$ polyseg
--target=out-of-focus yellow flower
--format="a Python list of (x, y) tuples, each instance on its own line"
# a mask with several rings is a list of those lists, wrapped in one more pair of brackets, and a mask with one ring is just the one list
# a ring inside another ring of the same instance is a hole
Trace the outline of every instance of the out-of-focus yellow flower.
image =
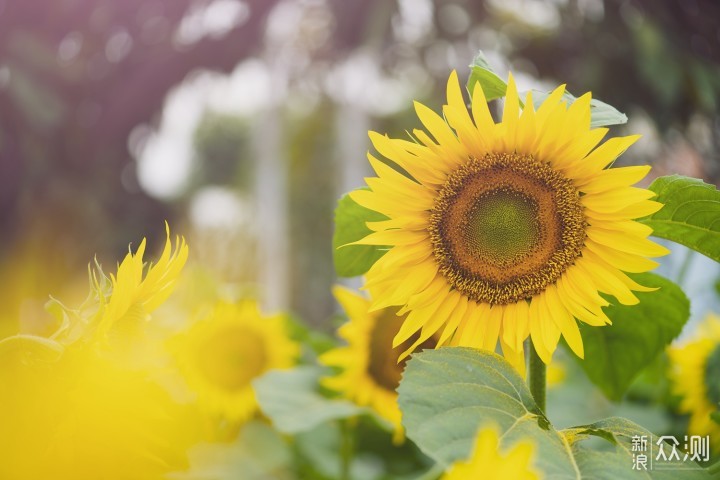
[(0, 347), (0, 388), (4, 394), (0, 397), (0, 478), (18, 480), (53, 479), (57, 480), (126, 479), (162, 479), (166, 473), (187, 468), (186, 451), (194, 437), (191, 417), (145, 371), (128, 369), (87, 346), (77, 344), (66, 348), (49, 340), (20, 336), (6, 339)]
[[(350, 321), (338, 329), (339, 336), (348, 342), (347, 346), (337, 348), (323, 354), (319, 359), (323, 364), (340, 368), (338, 375), (323, 379), (323, 385), (330, 389), (341, 393), (359, 405), (371, 407), (378, 415), (392, 424), (395, 433), (394, 440), (398, 444), (404, 437), (401, 421), (401, 413), (397, 404), (397, 390), (405, 364), (405, 360), (398, 362), (399, 355), (414, 339), (393, 349), (393, 340), (403, 324), (404, 316), (397, 316), (397, 308), (388, 308), (370, 312), (371, 301), (345, 288), (337, 286), (333, 290), (334, 295), (345, 311)], [(432, 338), (417, 347), (415, 351), (434, 347), (436, 339)]]
[[(112, 293), (108, 299), (103, 298), (97, 316), (97, 334), (102, 338), (112, 334), (113, 329), (122, 332), (131, 332), (147, 320), (150, 314), (167, 299), (172, 292), (188, 256), (188, 248), (183, 238), (177, 239), (174, 250), (171, 242), (169, 228), (166, 223), (166, 242), (163, 252), (156, 263), (149, 266), (145, 275), (143, 273), (145, 266), (143, 259), (147, 242), (144, 238), (135, 253), (130, 250), (118, 268), (117, 275), (110, 275)], [(103, 289), (96, 283), (99, 292)]]
[(500, 450), (498, 433), (494, 428), (486, 427), (479, 430), (473, 452), (467, 461), (454, 463), (441, 480), (467, 480), (472, 479), (495, 480), (538, 480), (541, 476), (531, 465), (535, 447), (529, 442), (520, 442), (503, 454)]
[(171, 348), (190, 388), (197, 393), (198, 403), (208, 411), (234, 423), (241, 423), (251, 418), (258, 408), (251, 381), (271, 369), (289, 368), (294, 364), (299, 352), (299, 346), (289, 338), (286, 325), (286, 318), (282, 315), (263, 317), (256, 302), (247, 300), (237, 304), (218, 302), (210, 315), (194, 324), (184, 333), (171, 340)]
[(720, 426), (711, 417), (711, 413), (720, 411), (720, 316), (710, 314), (700, 326), (694, 338), (679, 346), (671, 347), (668, 352), (672, 363), (670, 377), (673, 384), (673, 392), (682, 397), (679, 409), (683, 413), (691, 415), (687, 431), (692, 435), (709, 436), (713, 451), (720, 452)]
[[(130, 253), (107, 282), (96, 274), (91, 298), (81, 308), (72, 310), (55, 303), (52, 309), (62, 320), (62, 327), (51, 338), (23, 335), (10, 337), (0, 342), (0, 402), (0, 478), (23, 480), (49, 479), (68, 480), (99, 479), (161, 479), (169, 472), (187, 467), (186, 450), (196, 437), (192, 420), (184, 406), (176, 402), (160, 383), (157, 368), (151, 368), (152, 362), (130, 362), (107, 347), (107, 340), (112, 337), (127, 344), (142, 343), (134, 331), (144, 328), (148, 314), (167, 298), (187, 256), (187, 247), (183, 241), (175, 252), (171, 253), (168, 231), (168, 242), (159, 260), (143, 278), (144, 240), (135, 255)], [(124, 323), (143, 319), (128, 331)]]

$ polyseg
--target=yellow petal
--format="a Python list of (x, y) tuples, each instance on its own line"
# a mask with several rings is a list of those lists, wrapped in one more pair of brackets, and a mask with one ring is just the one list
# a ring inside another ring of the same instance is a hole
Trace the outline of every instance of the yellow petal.
[(546, 300), (552, 316), (553, 321), (574, 353), (580, 358), (584, 358), (584, 351), (582, 338), (576, 321), (563, 305), (559, 298), (556, 285), (551, 285), (545, 290)]
[(650, 200), (646, 200), (628, 206), (615, 212), (600, 212), (590, 209), (586, 209), (584, 213), (589, 217), (601, 220), (607, 220), (611, 221), (618, 220), (623, 220), (641, 218), (652, 214), (660, 210), (664, 205), (658, 202)]
[(456, 307), (452, 312), (438, 341), (438, 346), (445, 345), (455, 332), (463, 319), (464, 318), (469, 306), (467, 297), (460, 295), (460, 298)]
[(447, 93), (448, 105), (443, 108), (443, 111), (447, 120), (451, 127), (455, 129), (463, 144), (467, 145), (472, 154), (476, 156), (481, 156), (485, 147), (474, 125), (471, 118), (462, 95), (456, 71), (452, 71), (447, 86)]
[[(376, 150), (382, 155), (397, 164), (411, 175), (414, 179), (423, 184), (428, 185), (440, 185), (444, 183), (445, 179), (445, 175), (429, 164), (428, 157), (431, 152), (425, 147), (407, 142), (397, 139), (391, 139), (376, 132), (370, 131), (369, 136)], [(410, 152), (402, 146), (411, 146), (416, 150), (415, 154)]]
[(478, 81), (474, 86), (472, 94), (472, 103), (471, 107), (472, 111), (472, 115), (476, 125), (476, 127), (481, 137), (485, 139), (486, 144), (492, 143), (491, 140), (493, 138), (495, 123), (493, 120), (489, 110), (484, 92)]
[(641, 256), (620, 251), (612, 247), (597, 243), (587, 238), (585, 244), (586, 248), (597, 254), (600, 258), (604, 259), (607, 263), (618, 269), (633, 273), (640, 273), (649, 271), (655, 269), (659, 263)]
[(337, 285), (332, 288), (332, 293), (350, 319), (355, 319), (362, 318), (366, 316), (370, 305), (370, 301), (351, 290), (341, 286)]
[(581, 192), (588, 193), (598, 193), (617, 188), (633, 185), (646, 177), (652, 167), (648, 165), (634, 166), (612, 168), (604, 170), (591, 177), (586, 178), (581, 181), (576, 181), (576, 185)]
[(526, 375), (526, 365), (524, 351), (522, 344), (520, 344), (520, 348), (516, 349), (508, 344), (503, 340), (504, 334), (501, 338), (501, 344), (503, 355), (505, 358), (524, 379)]
[(604, 169), (640, 138), (640, 135), (631, 135), (631, 136), (611, 138), (601, 145), (587, 156), (583, 161), (578, 163), (572, 174), (573, 177), (587, 177), (592, 176)]
[(589, 238), (594, 241), (603, 245), (608, 246), (627, 253), (651, 257), (658, 257), (670, 253), (668, 249), (647, 239), (623, 234), (613, 231), (603, 229), (593, 226), (589, 226), (586, 231)]
[(419, 346), (426, 341), (432, 336), (436, 334), (440, 329), (450, 318), (453, 310), (459, 302), (460, 296), (457, 292), (453, 291), (444, 297), (442, 302), (433, 316), (422, 326), (420, 334), (414, 343), (398, 357), (401, 359), (412, 353)]
[(494, 351), (496, 347), (503, 315), (503, 307), (500, 305), (496, 305), (491, 307), (485, 323), (483, 348), (490, 351)]
[(514, 151), (517, 143), (517, 137), (519, 117), (519, 98), (517, 89), (513, 75), (509, 73), (501, 125), (501, 141), (503, 144), (502, 148), (508, 151)]
[(543, 336), (543, 325), (545, 322), (550, 320), (545, 318), (546, 314), (541, 310), (540, 305), (543, 300), (541, 295), (536, 295), (531, 300), (529, 311), (529, 329), (532, 342), (535, 350), (544, 363), (549, 364), (552, 358), (552, 352), (546, 348)]
[(528, 91), (526, 98), (524, 107), (518, 123), (517, 140), (515, 147), (518, 153), (527, 154), (533, 154), (536, 140), (536, 123), (534, 107), (533, 106), (532, 93)]
[(395, 348), (406, 341), (422, 328), (433, 316), (445, 299), (445, 295), (438, 295), (431, 304), (426, 307), (416, 309), (411, 311), (405, 319), (400, 329), (394, 338), (392, 346)]
[(612, 190), (598, 193), (587, 194), (581, 197), (581, 203), (587, 208), (600, 212), (608, 213), (622, 210), (631, 204), (638, 203), (651, 198), (657, 195), (650, 190), (633, 187), (623, 187)]

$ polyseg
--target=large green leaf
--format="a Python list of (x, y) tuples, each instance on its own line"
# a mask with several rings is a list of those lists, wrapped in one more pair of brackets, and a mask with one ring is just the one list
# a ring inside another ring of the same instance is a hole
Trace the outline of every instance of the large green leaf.
[[(674, 459), (670, 461), (660, 459), (658, 464), (658, 436), (653, 434), (642, 427), (624, 418), (612, 417), (591, 424), (564, 430), (564, 434), (571, 441), (581, 472), (602, 471), (603, 476), (598, 478), (618, 479), (627, 478), (649, 478), (661, 480), (676, 480), (680, 478), (685, 480), (710, 479), (709, 473), (695, 462)], [(633, 438), (640, 439), (646, 437), (647, 449), (642, 452), (648, 457), (648, 471), (632, 471), (632, 463), (633, 454), (641, 454), (639, 449), (633, 450)], [(590, 436), (600, 437), (608, 441), (617, 447), (611, 452), (605, 451), (599, 452), (586, 449), (580, 442)], [(672, 445), (669, 443), (663, 447), (666, 453), (670, 453)], [(678, 452), (683, 446), (683, 438), (678, 438), (679, 443)]]
[[(407, 434), (429, 457), (446, 466), (469, 456), (478, 428), (487, 425), (495, 425), (501, 431), (501, 447), (506, 448), (521, 440), (530, 440), (535, 446), (534, 466), (543, 473), (545, 478), (569, 479), (668, 478), (651, 472), (652, 476), (632, 471), (632, 455), (623, 437), (621, 442), (616, 439), (621, 436), (608, 426), (597, 425), (593, 430), (586, 426), (563, 431), (556, 431), (536, 405), (522, 378), (502, 357), (490, 352), (458, 347), (445, 347), (416, 354), (408, 363), (399, 388), (399, 401)], [(581, 441), (593, 435), (605, 440), (597, 451)], [(689, 478), (708, 478), (703, 470), (696, 470)], [(631, 422), (626, 422), (623, 434), (630, 432)], [(636, 426), (637, 434), (645, 434), (644, 430)], [(699, 468), (696, 464), (687, 464), (691, 467)]]
[(487, 422), (495, 423), (503, 433), (503, 442), (512, 443), (521, 438), (530, 437), (538, 446), (538, 466), (547, 474), (570, 478), (577, 476), (564, 438), (551, 428), (548, 421), (536, 405), (523, 380), (503, 358), (492, 353), (468, 348), (445, 348), (415, 354), (409, 361), (399, 388), (399, 402), (407, 434), (428, 456), (445, 465), (466, 458), (469, 454), (479, 426)]
[(471, 96), (475, 85), (478, 82), (483, 90), (487, 101), (489, 101), (506, 96), (507, 83), (499, 77), (491, 68), (487, 60), (482, 51), (479, 51), (470, 65), (471, 73), (467, 83), (467, 88)]
[(662, 209), (650, 216), (645, 218), (640, 221), (653, 228), (653, 235), (677, 242), (720, 262), (720, 193), (714, 185), (706, 184), (702, 180), (678, 175), (658, 177), (648, 188), (657, 194), (656, 200), (665, 205)]
[(387, 220), (384, 215), (359, 205), (346, 194), (339, 201), (335, 213), (335, 229), (333, 237), (333, 254), (336, 273), (342, 277), (352, 277), (364, 274), (388, 250), (377, 246), (367, 245), (347, 245), (366, 237), (372, 231), (366, 226), (367, 222)]
[(318, 392), (318, 382), (323, 373), (323, 368), (311, 366), (305, 366), (287, 370), (273, 370), (252, 382), (260, 408), (265, 415), (270, 418), (277, 430), (284, 433), (291, 434), (308, 431), (327, 421), (355, 416), (366, 411), (349, 401), (328, 399)]
[(612, 325), (597, 327), (580, 324), (585, 350), (585, 360), (578, 360), (592, 382), (600, 388), (610, 399), (620, 400), (638, 373), (651, 363), (680, 332), (689, 317), (690, 309), (689, 301), (681, 289), (671, 281), (651, 273), (632, 275), (638, 283), (650, 287), (656, 287), (660, 289), (653, 292), (636, 292), (640, 304), (629, 306), (614, 304), (605, 308), (605, 312), (612, 321)]
[(298, 477), (293, 473), (292, 457), (290, 449), (280, 434), (269, 426), (258, 421), (253, 421), (244, 425), (237, 438), (233, 442), (213, 443), (197, 443), (188, 452), (190, 467), (187, 471), (171, 473), (166, 477), (170, 480), (231, 480), (241, 478), (245, 480), (293, 480)]

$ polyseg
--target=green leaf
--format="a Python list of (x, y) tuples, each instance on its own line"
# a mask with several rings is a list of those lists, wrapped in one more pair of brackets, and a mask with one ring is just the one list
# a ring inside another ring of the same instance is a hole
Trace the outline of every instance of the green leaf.
[[(605, 126), (623, 124), (627, 123), (628, 119), (626, 115), (618, 111), (615, 107), (596, 99), (591, 99), (590, 103), (591, 109), (591, 128), (596, 128)], [(540, 106), (549, 95), (549, 93), (533, 90), (533, 102), (536, 109)], [(563, 95), (562, 99), (566, 101), (568, 106), (575, 102), (578, 98), (566, 91)]]
[(487, 101), (497, 99), (505, 96), (507, 88), (506, 82), (499, 77), (491, 68), (482, 51), (479, 51), (470, 65), (471, 73), (467, 83), (467, 89), (471, 96), (475, 85), (478, 81), (485, 95)]
[(333, 254), (336, 273), (342, 277), (353, 277), (366, 273), (375, 262), (386, 253), (387, 248), (369, 245), (349, 245), (347, 244), (360, 240), (372, 232), (366, 225), (367, 222), (387, 220), (386, 216), (357, 204), (347, 193), (339, 201), (335, 213), (335, 229), (333, 237)]
[(702, 180), (678, 175), (658, 177), (648, 188), (657, 194), (655, 200), (665, 205), (662, 209), (650, 216), (639, 221), (653, 228), (653, 235), (679, 243), (707, 256), (716, 261), (720, 262), (720, 193), (714, 185), (706, 184)]
[[(523, 380), (503, 358), (491, 352), (459, 347), (445, 347), (414, 354), (408, 363), (399, 388), (399, 401), (407, 434), (425, 453), (442, 465), (447, 466), (457, 461), (466, 459), (470, 454), (478, 429), (489, 424), (495, 425), (501, 433), (501, 448), (509, 448), (520, 440), (531, 441), (535, 448), (534, 467), (542, 472), (545, 478), (572, 479), (590, 478), (597, 479), (649, 478), (668, 479), (667, 472), (632, 472), (632, 454), (627, 442), (633, 435), (650, 433), (631, 422), (620, 419), (610, 419), (596, 424), (559, 431), (555, 429), (538, 409)], [(707, 474), (695, 464), (686, 461), (686, 466), (700, 469), (695, 471), (686, 470), (689, 479), (708, 478)], [(591, 436), (605, 440), (595, 450), (592, 443), (582, 443)]]
[(60, 359), (64, 351), (64, 347), (59, 343), (51, 339), (46, 338), (33, 335), (19, 334), (0, 340), (0, 364), (7, 368), (18, 365), (25, 366), (31, 365), (37, 363), (55, 363)]
[(603, 310), (614, 324), (602, 327), (588, 326), (580, 322), (580, 327), (585, 349), (585, 360), (578, 360), (592, 382), (596, 385), (612, 400), (620, 400), (635, 377), (659, 355), (663, 352), (666, 346), (679, 334), (689, 317), (690, 307), (689, 301), (681, 289), (671, 281), (651, 273), (632, 275), (636, 281), (644, 286), (660, 288), (653, 292), (635, 292), (641, 303), (632, 306), (618, 305), (611, 305)]
[(348, 401), (342, 400), (333, 400), (323, 397), (317, 390), (319, 380), (324, 370), (319, 367), (309, 366), (305, 366), (287, 370), (273, 370), (252, 382), (260, 408), (265, 415), (271, 419), (275, 428), (283, 433), (292, 434), (308, 431), (325, 422), (332, 420), (350, 417), (365, 413), (365, 410)]
[(720, 424), (720, 411), (716, 411), (711, 413), (711, 419), (717, 423)]
[(292, 456), (289, 448), (282, 436), (269, 426), (258, 421), (252, 421), (244, 426), (236, 440), (228, 443), (200, 443), (193, 446), (188, 453), (190, 468), (184, 472), (176, 472), (167, 476), (172, 480), (197, 480), (224, 479), (263, 480), (271, 478), (275, 480), (291, 480), (297, 478), (293, 473)]
[(578, 478), (568, 446), (561, 435), (553, 429), (535, 403), (523, 380), (503, 358), (493, 353), (467, 348), (445, 347), (414, 354), (408, 363), (399, 388), (399, 404), (403, 414), (403, 421), (408, 437), (414, 441), (424, 453), (445, 466), (468, 457), (479, 427), (487, 423), (495, 424), (503, 432), (502, 445), (513, 444), (521, 438), (530, 438), (537, 446), (537, 466), (548, 476)]
[[(591, 471), (603, 472), (601, 478), (615, 479), (620, 478), (649, 478), (661, 480), (677, 480), (680, 471), (684, 480), (701, 480), (710, 478), (708, 472), (695, 462), (687, 461), (662, 461), (662, 467), (642, 472), (632, 471), (632, 463), (633, 453), (637, 454), (641, 452), (633, 450), (633, 437), (646, 437), (647, 443), (647, 450), (643, 452), (648, 456), (648, 468), (651, 468), (651, 461), (656, 459), (659, 447), (656, 443), (659, 437), (653, 434), (642, 427), (624, 418), (612, 417), (594, 423), (565, 430), (563, 432), (578, 453), (582, 447), (579, 442), (590, 436), (603, 438), (616, 446), (615, 452), (600, 452), (584, 449), (581, 454), (577, 454), (578, 464), (582, 472)], [(666, 452), (671, 451), (671, 444), (664, 447)], [(682, 439), (678, 439), (681, 443), (679, 450), (682, 445)]]

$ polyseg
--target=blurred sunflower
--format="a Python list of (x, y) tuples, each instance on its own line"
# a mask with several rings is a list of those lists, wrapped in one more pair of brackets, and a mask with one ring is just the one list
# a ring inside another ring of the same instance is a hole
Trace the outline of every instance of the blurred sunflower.
[(22, 480), (48, 479), (69, 480), (101, 478), (111, 480), (136, 479), (140, 480), (161, 479), (170, 472), (185, 469), (188, 465), (186, 453), (196, 436), (191, 416), (185, 408), (174, 401), (161, 385), (154, 381), (149, 371), (132, 369), (103, 355), (91, 346), (78, 343), (65, 348), (50, 340), (28, 336), (15, 336), (0, 342), (0, 387), (4, 393), (0, 398), (0, 421), (3, 433), (0, 437), (0, 478)]
[[(338, 329), (339, 336), (348, 342), (347, 346), (341, 347), (328, 351), (319, 358), (322, 364), (339, 368), (337, 375), (323, 379), (323, 385), (330, 389), (342, 393), (360, 406), (368, 406), (392, 425), (395, 433), (394, 440), (398, 444), (404, 437), (401, 421), (401, 413), (397, 403), (397, 390), (405, 364), (405, 360), (398, 362), (398, 356), (401, 351), (412, 343), (413, 339), (408, 339), (403, 345), (393, 348), (393, 339), (401, 328), (405, 317), (397, 315), (397, 308), (388, 308), (370, 312), (371, 301), (345, 288), (337, 286), (333, 289), (334, 295), (348, 316), (350, 321)], [(425, 348), (435, 348), (435, 338), (431, 338), (416, 346), (415, 351), (419, 351)]]
[(111, 294), (108, 299), (102, 296), (103, 288), (98, 281), (94, 282), (102, 303), (96, 317), (97, 325), (97, 334), (102, 338), (113, 335), (113, 330), (122, 333), (132, 332), (144, 323), (152, 312), (167, 299), (172, 292), (188, 257), (188, 248), (183, 237), (176, 239), (176, 245), (173, 250), (169, 228), (166, 222), (166, 241), (163, 252), (157, 262), (148, 266), (144, 276), (145, 265), (143, 258), (147, 242), (144, 237), (134, 254), (130, 250), (118, 267), (116, 275), (110, 275)]
[(377, 151), (407, 172), (409, 177), (369, 154), (369, 160), (378, 176), (366, 179), (370, 189), (353, 191), (350, 196), (361, 205), (386, 215), (388, 220), (367, 223), (373, 232), (357, 243), (392, 247), (367, 273), (367, 285), (374, 300), (373, 309), (396, 306), (407, 316), (393, 343), (396, 347), (421, 331), (403, 356), (440, 331), (439, 345), (453, 344), (494, 350), (499, 337), (507, 360), (523, 370), (523, 342), (529, 335), (539, 356), (548, 364), (562, 334), (577, 356), (584, 357), (583, 345), (576, 319), (598, 327), (611, 322), (601, 309), (609, 303), (598, 292), (615, 296), (622, 305), (639, 302), (633, 291), (648, 291), (622, 272), (647, 272), (658, 265), (645, 257), (663, 256), (669, 251), (646, 238), (653, 230), (633, 220), (661, 209), (650, 190), (630, 187), (648, 174), (649, 166), (606, 168), (639, 137), (612, 138), (597, 146), (608, 130), (603, 128), (590, 129), (590, 93), (575, 100), (568, 108), (563, 98), (564, 86), (557, 88), (536, 110), (529, 92), (521, 112), (516, 84), (510, 74), (502, 121), (494, 123), (481, 87), (475, 84), (470, 117), (454, 71), (447, 86), (448, 103), (443, 110), (444, 118), (416, 102), (417, 114), (434, 139), (423, 130), (414, 130), (417, 143), (369, 133)]
[(150, 267), (143, 279), (144, 239), (135, 254), (129, 253), (118, 269), (117, 276), (105, 277), (99, 269), (91, 274), (91, 294), (81, 307), (70, 310), (55, 300), (48, 308), (61, 322), (59, 330), (49, 338), (27, 335), (17, 335), (0, 341), (0, 388), (4, 393), (0, 398), (0, 424), (4, 426), (0, 439), (0, 478), (26, 479), (51, 478), (63, 480), (96, 478), (119, 479), (163, 479), (167, 473), (187, 467), (187, 449), (197, 435), (192, 420), (184, 406), (177, 403), (159, 382), (155, 362), (141, 355), (133, 356), (134, 362), (106, 347), (110, 344), (136, 347), (135, 353), (146, 348), (143, 335), (148, 314), (168, 298), (187, 256), (187, 247), (182, 240), (173, 254), (168, 240), (159, 261)]
[(690, 415), (688, 431), (691, 435), (710, 436), (710, 441), (715, 452), (720, 452), (720, 425), (710, 417), (713, 413), (720, 412), (720, 316), (710, 314), (700, 326), (694, 338), (680, 346), (671, 347), (668, 352), (671, 362), (670, 376), (672, 381), (674, 393), (682, 397), (679, 408), (681, 412)]
[(531, 467), (534, 446), (530, 443), (522, 442), (515, 445), (504, 454), (499, 451), (499, 437), (497, 432), (494, 428), (486, 427), (479, 430), (473, 451), (470, 458), (464, 462), (456, 462), (440, 480), (463, 480), (477, 478), (488, 480), (503, 480), (507, 479), (522, 480), (536, 480), (540, 478), (540, 474)]
[(198, 403), (210, 412), (232, 423), (241, 423), (249, 419), (256, 412), (258, 407), (251, 381), (271, 369), (291, 368), (299, 352), (299, 346), (288, 337), (285, 317), (281, 315), (262, 317), (256, 302), (247, 300), (239, 304), (218, 302), (210, 315), (194, 324), (184, 333), (171, 340), (171, 348), (188, 385), (198, 396)]

